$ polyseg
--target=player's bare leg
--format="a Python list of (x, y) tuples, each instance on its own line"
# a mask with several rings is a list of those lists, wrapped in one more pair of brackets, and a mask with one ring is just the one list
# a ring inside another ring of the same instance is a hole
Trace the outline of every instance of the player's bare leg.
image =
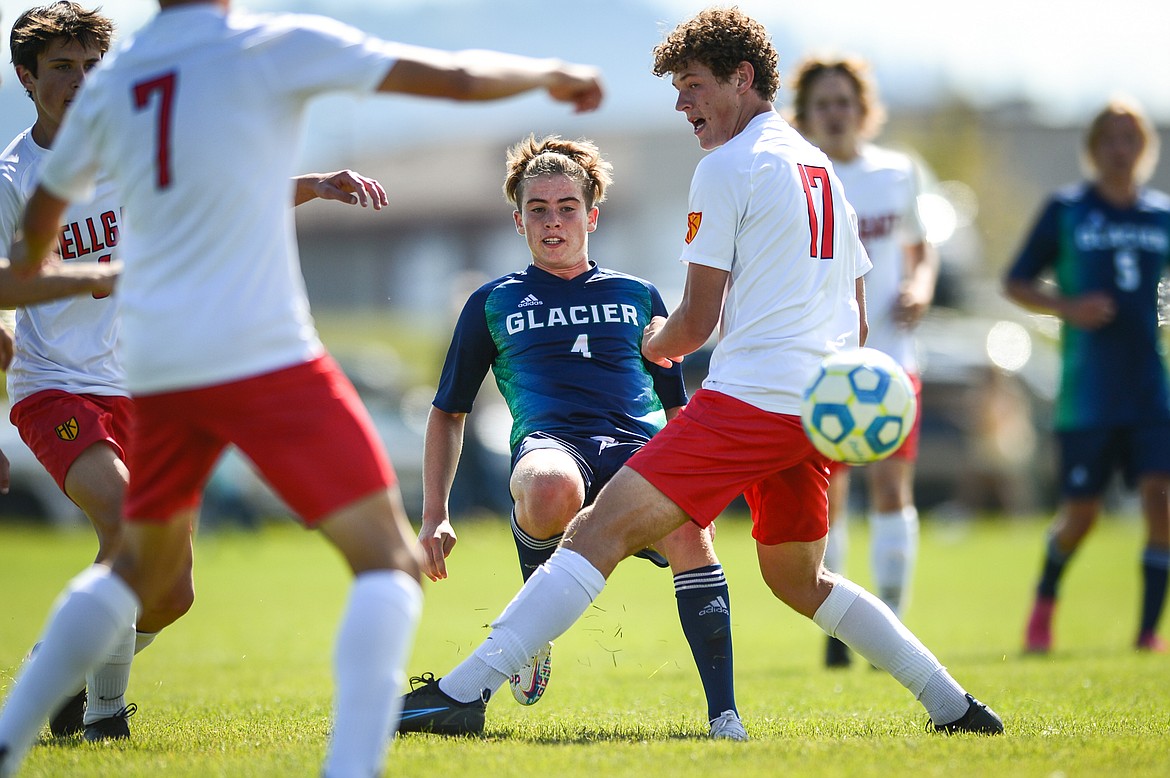
[[(114, 449), (105, 443), (95, 443), (88, 446), (71, 464), (64, 481), (64, 491), (81, 509), (92, 525), (98, 540), (98, 550), (94, 561), (109, 564), (121, 542), (122, 532), (120, 509), (128, 478), (128, 470)], [(132, 631), (112, 653), (109, 662), (90, 673), (82, 687), (69, 697), (61, 708), (55, 711), (49, 720), (51, 734), (56, 737), (67, 737), (85, 731), (87, 713), (93, 721), (113, 714), (124, 707), (124, 693), (128, 683), (129, 665), (133, 654)], [(94, 716), (100, 708), (104, 715)], [(87, 706), (87, 696), (93, 699)]]
[(918, 548), (919, 518), (913, 499), (914, 462), (905, 458), (893, 457), (866, 466), (870, 498), (869, 524), (870, 528), (871, 571), (877, 595), (902, 619), (908, 601)]
[(509, 485), (514, 502), (513, 527), (524, 580), (553, 553), (567, 525), (581, 508), (585, 498), (585, 486), (577, 464), (567, 452), (553, 448), (531, 450), (519, 460), (511, 475)]
[[(493, 631), (470, 657), (437, 682), (432, 679), (409, 696), (415, 698), (403, 715), (402, 731), (434, 731), (449, 734), (465, 734), (483, 731), (485, 701), (540, 648), (570, 628), (602, 590), (606, 579), (620, 561), (655, 542), (690, 520), (687, 515), (638, 473), (624, 466), (602, 490), (594, 504), (579, 513), (567, 528), (560, 548), (535, 572), (493, 625)], [(411, 719), (413, 707), (434, 709), (428, 702), (434, 701), (451, 715), (439, 720), (429, 713)]]
[(1060, 581), (1073, 554), (1094, 526), (1103, 504), (1099, 497), (1082, 498), (1067, 498), (1062, 502), (1056, 519), (1048, 535), (1041, 574), (1032, 608), (1025, 631), (1025, 653), (1044, 654), (1052, 649), (1052, 623), (1056, 606)]
[[(849, 499), (851, 479), (851, 467), (839, 464), (834, 466), (831, 472), (828, 488), (828, 515), (829, 529), (825, 547), (824, 564), (826, 568), (842, 575), (846, 574), (846, 564), (849, 546)], [(845, 668), (851, 664), (851, 654), (845, 644), (833, 636), (826, 636), (825, 663), (828, 668)]]
[(396, 487), (360, 499), (327, 516), (317, 527), (344, 556), (355, 578), (338, 633), (334, 666), (336, 688), (334, 719), (330, 744), (323, 771), (324, 775), (381, 775), (387, 743), (393, 734), (405, 678), (404, 670), (422, 605), (421, 570), (414, 538)]
[[(566, 526), (580, 509), (585, 499), (585, 484), (577, 464), (567, 452), (553, 448), (531, 450), (519, 459), (510, 479), (510, 488), (514, 503), (512, 526), (523, 579), (527, 580), (535, 570), (549, 558), (558, 546)], [(509, 678), (509, 687), (515, 700), (524, 705), (533, 705), (541, 700), (551, 677), (551, 641), (540, 648), (525, 665)]]
[[(129, 737), (128, 717), (136, 708), (127, 705), (125, 697), (133, 657), (153, 640), (158, 631), (176, 620), (190, 609), (194, 596), (190, 572), (192, 563), (191, 538), (194, 512), (188, 512), (174, 520), (187, 523), (187, 539), (183, 553), (184, 561), (172, 570), (174, 582), (159, 601), (141, 612), (137, 626), (119, 639), (106, 661), (88, 673), (86, 680), (88, 698), (84, 713), (85, 738), (94, 741)], [(128, 468), (114, 448), (102, 442), (88, 447), (72, 464), (65, 478), (65, 491), (92, 521), (99, 538), (99, 561), (111, 562), (121, 543), (124, 532), (121, 511), (129, 476)]]
[(109, 564), (121, 543), (122, 535), (121, 509), (129, 475), (128, 469), (115, 450), (105, 443), (95, 443), (86, 448), (74, 461), (66, 474), (63, 490), (83, 511), (93, 526), (98, 539), (99, 547), (95, 562)]
[(827, 571), (821, 563), (824, 539), (811, 542), (793, 542), (770, 545), (756, 544), (763, 579), (777, 597), (798, 612), (809, 617), (828, 634), (836, 636), (876, 667), (888, 672), (905, 687), (923, 704), (936, 728), (947, 732), (959, 730), (991, 734), (1002, 732), (1002, 724), (997, 716), (968, 695), (931, 653), (896, 617), (882, 601), (850, 581)]
[(169, 592), (174, 579), (174, 571), (185, 555), (190, 533), (189, 523), (177, 517), (169, 522), (129, 523), (124, 526), (122, 543), (113, 560), (113, 569), (104, 565), (94, 565), (72, 580), (51, 615), (36, 656), (24, 668), (0, 715), (0, 748), (8, 749), (8, 760), (14, 769), (34, 742), (42, 721), (76, 689), (85, 675), (107, 657), (119, 639), (133, 629), (142, 602), (154, 603), (158, 591)]

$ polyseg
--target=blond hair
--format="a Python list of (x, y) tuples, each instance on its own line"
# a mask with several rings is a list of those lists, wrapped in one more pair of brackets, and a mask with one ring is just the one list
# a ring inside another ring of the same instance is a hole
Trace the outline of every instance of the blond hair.
[(1153, 174), (1159, 155), (1160, 141), (1152, 123), (1141, 106), (1135, 99), (1125, 96), (1118, 96), (1111, 99), (1092, 119), (1084, 135), (1083, 165), (1089, 178), (1095, 178), (1098, 173), (1093, 157), (1093, 150), (1103, 135), (1107, 120), (1116, 117), (1127, 117), (1133, 120), (1142, 138), (1143, 148), (1135, 167), (1135, 179), (1140, 183), (1146, 182)]
[(798, 65), (793, 79), (795, 92), (792, 110), (793, 125), (802, 132), (808, 131), (807, 121), (812, 89), (816, 81), (826, 74), (836, 73), (845, 77), (853, 87), (858, 99), (862, 115), (860, 135), (865, 138), (875, 138), (886, 119), (886, 111), (878, 96), (877, 86), (869, 63), (860, 57), (848, 55), (835, 57), (821, 56), (809, 56)]
[(517, 207), (522, 200), (522, 188), (527, 181), (544, 175), (563, 175), (582, 186), (586, 208), (590, 208), (604, 201), (607, 189), (612, 184), (612, 165), (602, 157), (597, 145), (586, 139), (566, 140), (557, 135), (549, 135), (538, 140), (531, 134), (526, 138), (508, 149), (506, 165), (507, 173), (503, 187), (504, 196), (508, 202)]

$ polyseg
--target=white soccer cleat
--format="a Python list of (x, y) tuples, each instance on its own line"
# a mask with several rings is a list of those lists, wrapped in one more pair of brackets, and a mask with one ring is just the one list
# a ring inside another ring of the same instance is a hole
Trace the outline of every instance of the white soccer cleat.
[(724, 739), (738, 741), (748, 741), (749, 737), (741, 720), (734, 710), (726, 710), (720, 716), (710, 722), (710, 739)]
[(516, 674), (511, 677), (509, 683), (511, 691), (517, 702), (523, 705), (533, 705), (540, 700), (547, 686), (551, 673), (551, 659), (550, 654), (553, 643), (549, 642)]

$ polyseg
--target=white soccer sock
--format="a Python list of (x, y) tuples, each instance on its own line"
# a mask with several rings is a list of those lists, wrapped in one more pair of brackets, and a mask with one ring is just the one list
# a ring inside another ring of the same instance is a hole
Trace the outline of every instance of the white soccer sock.
[(456, 701), (467, 702), (479, 699), (484, 689), (494, 692), (515, 673), (519, 671), (540, 648), (566, 631), (583, 613), (604, 588), (605, 578), (584, 556), (562, 547), (533, 573), (521, 590), (492, 625), (493, 632), (471, 655), (440, 680), (440, 689)]
[(907, 604), (918, 549), (919, 521), (918, 512), (914, 506), (908, 506), (900, 510), (870, 515), (871, 541), (871, 564), (876, 591), (881, 598), (900, 618)]
[(961, 717), (968, 707), (963, 688), (953, 680), (930, 651), (904, 626), (882, 601), (847, 579), (838, 578), (829, 595), (813, 616), (813, 621), (828, 634), (838, 638), (876, 667), (888, 672), (912, 693), (924, 706), (934, 723), (949, 723)]
[(148, 632), (135, 631), (135, 642), (133, 652), (135, 656), (151, 644), (159, 634), (159, 632)]
[(128, 684), (132, 659), (134, 654), (136, 631), (132, 627), (117, 639), (105, 662), (94, 669), (87, 676), (87, 686), (88, 694), (84, 721), (87, 725), (116, 714), (125, 706), (125, 694)]
[(406, 664), (422, 607), (422, 590), (417, 581), (403, 571), (381, 570), (361, 573), (355, 579), (338, 633), (334, 664), (336, 690), (332, 733), (323, 771), (324, 776), (376, 776), (382, 774), (388, 744), (399, 719)]
[(94, 565), (74, 578), (55, 604), (36, 655), (24, 666), (0, 714), (0, 746), (8, 746), (9, 752), (7, 768), (14, 770), (35, 741), (45, 720), (71, 695), (79, 689), (87, 671), (109, 654), (116, 640), (134, 625), (139, 604), (135, 593), (107, 567)]
[(846, 511), (842, 511), (829, 528), (826, 543), (824, 559), (824, 566), (831, 571), (842, 574), (845, 572), (849, 545), (848, 530), (848, 515)]

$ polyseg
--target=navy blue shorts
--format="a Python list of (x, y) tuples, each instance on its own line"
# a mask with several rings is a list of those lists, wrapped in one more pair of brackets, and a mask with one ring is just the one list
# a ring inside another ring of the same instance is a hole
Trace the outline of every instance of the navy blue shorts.
[(631, 456), (645, 445), (645, 441), (622, 442), (608, 436), (580, 437), (536, 432), (524, 438), (514, 452), (511, 465), (513, 470), (524, 455), (534, 450), (552, 448), (564, 451), (575, 461), (581, 473), (585, 487), (585, 499), (583, 505), (587, 506), (592, 503), (601, 489), (626, 462)]
[(1140, 477), (1150, 474), (1170, 474), (1170, 420), (1140, 425), (1066, 430), (1057, 430), (1057, 436), (1060, 452), (1060, 491), (1063, 496), (1072, 498), (1095, 497), (1103, 494), (1114, 471), (1120, 471), (1127, 486), (1133, 488)]

